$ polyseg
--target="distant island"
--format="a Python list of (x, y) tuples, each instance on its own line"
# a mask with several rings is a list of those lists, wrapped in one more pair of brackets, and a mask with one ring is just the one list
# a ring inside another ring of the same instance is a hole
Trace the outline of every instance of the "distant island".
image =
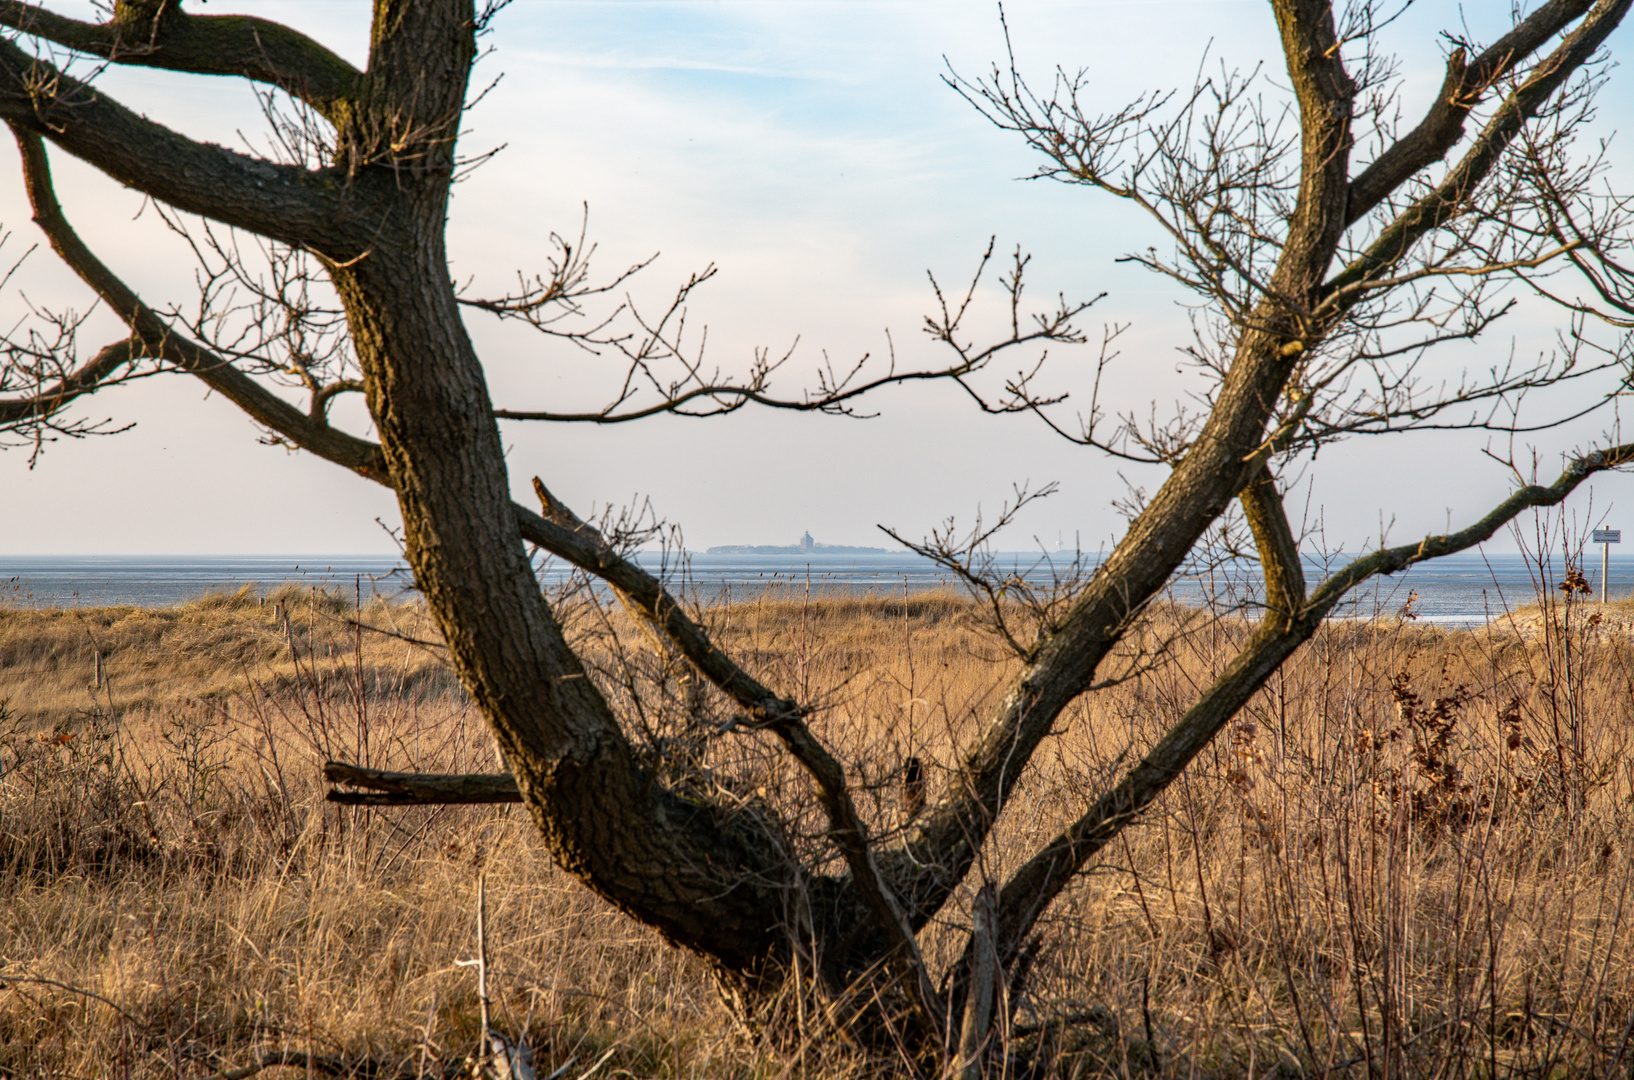
[(706, 554), (741, 555), (745, 554), (764, 555), (791, 555), (816, 553), (835, 554), (892, 554), (891, 549), (827, 544), (814, 541), (808, 530), (796, 545), (718, 545), (706, 549)]

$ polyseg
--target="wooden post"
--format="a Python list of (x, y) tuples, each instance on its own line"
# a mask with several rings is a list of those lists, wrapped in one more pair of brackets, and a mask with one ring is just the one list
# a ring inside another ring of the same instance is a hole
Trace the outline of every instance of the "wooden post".
[(1594, 529), (1591, 535), (1592, 542), (1602, 545), (1602, 557), (1601, 598), (1602, 606), (1608, 602), (1609, 563), (1609, 545), (1621, 542), (1621, 529)]

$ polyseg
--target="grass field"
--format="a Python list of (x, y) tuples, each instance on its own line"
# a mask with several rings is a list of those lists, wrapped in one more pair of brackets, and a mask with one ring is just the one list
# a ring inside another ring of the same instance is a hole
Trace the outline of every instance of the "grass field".
[[(786, 1058), (739, 1036), (699, 962), (622, 917), (548, 863), (519, 807), (356, 809), (326, 805), (318, 768), (327, 758), (407, 771), (497, 771), (492, 743), (440, 658), (435, 631), (419, 607), (288, 589), (266, 598), (225, 594), (173, 609), (0, 610), (0, 1076), (243, 1076), (269, 1053), (307, 1054), (264, 1074), (450, 1075), (475, 1048), (479, 1029), (474, 932), (478, 874), (485, 875), (494, 1026), (532, 1044), (543, 1076), (574, 1059), (564, 1077), (752, 1077), (868, 1075), (878, 1066), (834, 1046)], [(1399, 621), (1332, 624), (1300, 652), (1199, 762), (1064, 898), (1046, 922), (1038, 971), (1009, 1037), (1045, 1045), (1062, 1076), (1626, 1077), (1634, 1066), (1634, 756), (1634, 647), (1582, 600), (1511, 627), (1449, 632)], [(999, 694), (1012, 665), (963, 599), (923, 594), (846, 600), (773, 595), (707, 612), (725, 646), (780, 690), (823, 705), (816, 730), (851, 759), (862, 804), (885, 842), (902, 821), (902, 763), (919, 757), (935, 781)], [(1129, 677), (1080, 701), (1040, 752), (981, 869), (1001, 879), (1172, 721), (1247, 630), (1169, 607), (1154, 612), (1120, 659)], [(804, 783), (758, 735), (695, 740), (684, 722), (708, 694), (614, 615), (571, 602), (563, 611), (641, 741), (726, 790), (802, 805)], [(950, 961), (961, 916), (955, 910), (924, 941), (933, 965)]]

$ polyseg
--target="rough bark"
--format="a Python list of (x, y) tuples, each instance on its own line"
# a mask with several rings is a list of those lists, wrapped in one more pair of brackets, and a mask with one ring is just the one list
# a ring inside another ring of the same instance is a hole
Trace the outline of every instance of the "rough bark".
[[(773, 913), (790, 875), (773, 837), (752, 814), (729, 817), (666, 792), (642, 769), (610, 709), (566, 643), (533, 578), (507, 491), (503, 452), (479, 361), (464, 329), (446, 267), (443, 232), (455, 137), (474, 48), (471, 6), (403, 3), (378, 10), (368, 77), (357, 108), (366, 169), (389, 172), (394, 181), (390, 214), (364, 259), (330, 265), (364, 374), (368, 404), (380, 436), (382, 458), (402, 510), (407, 557), (465, 687), (488, 720), (527, 804), (555, 859), (614, 903), (729, 967), (751, 969), (784, 947)], [(383, 146), (402, 148), (374, 161)]]
[(178, 209), (208, 217), (298, 247), (308, 248), (344, 263), (367, 253), (392, 199), (389, 177), (348, 178), (340, 169), (311, 170), (267, 161), (190, 139), (134, 113), (85, 82), (67, 75), (45, 61), (31, 56), (11, 41), (0, 40), (0, 117), (19, 129), (39, 135), (118, 181)]
[(176, 3), (133, 3), (121, 0), (104, 23), (87, 23), (14, 0), (0, 4), (0, 25), (78, 52), (127, 65), (146, 66), (202, 75), (239, 76), (279, 88), (313, 106), (332, 120), (338, 114), (335, 105), (353, 93), (363, 74), (324, 46), (280, 23), (243, 15), (211, 16), (187, 13)]

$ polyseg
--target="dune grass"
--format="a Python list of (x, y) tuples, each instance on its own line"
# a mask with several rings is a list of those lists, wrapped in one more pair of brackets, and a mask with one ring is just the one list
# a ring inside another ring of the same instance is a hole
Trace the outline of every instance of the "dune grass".
[[(744, 1040), (714, 992), (705, 965), (612, 910), (549, 863), (520, 807), (345, 809), (324, 803), (318, 768), (329, 757), (397, 770), (494, 771), (492, 742), (441, 661), (423, 610), (289, 589), (264, 603), (246, 591), (170, 609), (0, 609), (0, 1076), (239, 1076), (269, 1053), (313, 1054), (313, 1069), (443, 1077), (459, 1070), (478, 1039), (474, 928), (477, 875), (485, 874), (495, 1026), (534, 1045), (544, 1075), (574, 1058), (569, 1075), (688, 1077), (870, 1076), (886, 1065), (830, 1044), (794, 1056)], [(1034, 977), (1005, 1039), (1066, 1076), (1537, 1077), (1627, 1074), (1634, 1059), (1634, 871), (1628, 836), (1634, 796), (1634, 648), (1591, 604), (1551, 599), (1535, 630), (1446, 631), (1399, 621), (1333, 623), (1299, 653), (1186, 776), (1071, 889), (1044, 924)], [(906, 816), (901, 781), (906, 759), (922, 761), (935, 787), (1014, 669), (972, 605), (950, 594), (811, 599), (783, 592), (706, 611), (723, 643), (778, 688), (824, 706), (815, 729), (850, 758), (862, 805), (885, 842)], [(1128, 678), (1077, 703), (1039, 753), (981, 871), (1000, 880), (1180, 713), (1249, 627), (1159, 607), (1117, 658)], [(807, 785), (760, 736), (698, 737), (713, 698), (622, 619), (578, 600), (561, 609), (639, 741), (682, 776), (782, 803), (818, 847)], [(965, 895), (925, 935), (929, 962), (948, 964), (960, 945)]]
[[(258, 596), (252, 587), (210, 594), (189, 603), (164, 609), (127, 606), (82, 608), (0, 607), (0, 699), (35, 726), (54, 727), (96, 709), (121, 714), (170, 711), (191, 702), (227, 702), (253, 688), (304, 688), (334, 684), (343, 668), (353, 675), (361, 662), (368, 692), (433, 697), (460, 693), (456, 680), (438, 659), (436, 649), (417, 646), (412, 641), (438, 636), (421, 606), (291, 585)], [(359, 633), (357, 622), (397, 633)], [(103, 657), (99, 685), (97, 654)]]

